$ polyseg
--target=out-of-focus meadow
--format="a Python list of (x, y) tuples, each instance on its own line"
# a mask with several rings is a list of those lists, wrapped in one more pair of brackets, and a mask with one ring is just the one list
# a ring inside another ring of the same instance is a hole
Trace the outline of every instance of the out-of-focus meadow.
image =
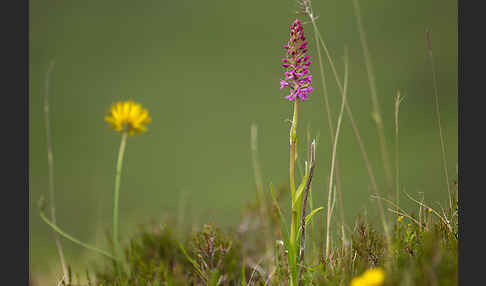
[[(120, 135), (109, 129), (103, 118), (112, 103), (119, 100), (131, 99), (148, 108), (153, 119), (146, 134), (129, 138), (124, 165), (120, 197), (120, 231), (122, 235), (133, 233), (137, 225), (172, 217), (180, 222), (180, 228), (189, 231), (191, 226), (211, 222), (228, 227), (237, 222), (244, 206), (256, 197), (250, 149), (250, 128), (252, 121), (258, 125), (259, 157), (265, 186), (272, 182), (277, 186), (288, 185), (288, 132), (292, 106), (278, 86), (284, 72), (280, 62), (288, 36), (288, 26), (296, 18), (296, 1), (60, 1), (30, 1), (30, 68), (29, 81), (30, 97), (29, 266), (33, 274), (49, 276), (60, 271), (52, 231), (40, 220), (37, 202), (41, 195), (48, 197), (48, 171), (42, 99), (49, 60), (56, 61), (50, 84), (50, 105), (55, 171), (57, 222), (64, 230), (80, 239), (107, 248), (105, 233), (111, 229), (115, 164), (120, 141)], [(439, 133), (435, 111), (431, 64), (427, 53), (425, 31), (429, 26), (437, 74), (437, 82), (450, 176), (456, 179), (457, 153), (457, 1), (379, 1), (361, 1), (362, 17), (372, 58), (391, 162), (394, 167), (394, 98), (398, 88), (405, 97), (400, 109), (400, 179), (403, 190), (418, 197), (420, 191), (428, 202), (446, 204), (447, 190), (442, 167)], [(319, 17), (317, 24), (342, 75), (344, 47), (348, 48), (350, 65), (348, 98), (381, 188), (386, 186), (377, 133), (371, 114), (370, 92), (352, 1), (314, 1), (313, 6)], [(304, 139), (309, 126), (311, 136), (318, 136), (316, 172), (313, 183), (314, 204), (326, 205), (331, 147), (312, 29), (307, 29), (314, 79), (314, 92), (308, 101), (302, 104), (299, 135)], [(345, 214), (350, 222), (372, 204), (369, 178), (349, 121), (345, 115), (338, 150)], [(68, 263), (81, 272), (96, 256), (65, 240), (63, 244)], [(327, 82), (335, 123), (340, 102), (340, 95), (326, 60)], [(404, 206), (416, 207), (403, 198)], [(376, 215), (374, 207), (368, 215)]]

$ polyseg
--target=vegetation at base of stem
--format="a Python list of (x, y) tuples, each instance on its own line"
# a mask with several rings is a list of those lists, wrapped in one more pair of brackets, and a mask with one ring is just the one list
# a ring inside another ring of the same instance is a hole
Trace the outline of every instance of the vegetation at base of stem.
[[(209, 285), (211, 281), (221, 286), (242, 285), (288, 285), (289, 273), (286, 251), (279, 239), (280, 223), (273, 217), (268, 217), (275, 249), (269, 268), (258, 262), (259, 252), (265, 249), (266, 241), (254, 241), (245, 239), (246, 235), (234, 229), (229, 228), (222, 230), (207, 224), (194, 233), (177, 235), (176, 226), (165, 222), (142, 225), (131, 238), (124, 251), (125, 255), (124, 262), (130, 271), (120, 276), (109, 259), (93, 268), (89, 283), (83, 285), (109, 286), (148, 285)], [(383, 286), (390, 286), (405, 283), (421, 286), (429, 285), (434, 281), (439, 285), (457, 285), (458, 279), (458, 241), (447, 225), (432, 212), (426, 211), (422, 226), (417, 224), (412, 219), (417, 219), (417, 215), (412, 213), (396, 222), (392, 230), (392, 255), (386, 255), (385, 236), (375, 224), (362, 217), (357, 218), (350, 233), (350, 244), (334, 243), (329, 257), (324, 257), (321, 253), (309, 252), (302, 266), (301, 285), (350, 285), (352, 279), (361, 276), (366, 270), (378, 267), (383, 269), (384, 277)], [(242, 222), (260, 211), (256, 208), (243, 216)], [(253, 229), (252, 234), (258, 233), (262, 229)], [(64, 285), (78, 285), (73, 281)], [(280, 197), (279, 202), (283, 201), (286, 197)], [(174, 221), (167, 217), (167, 222)], [(309, 241), (317, 238), (309, 237)], [(279, 193), (274, 190), (277, 198)]]

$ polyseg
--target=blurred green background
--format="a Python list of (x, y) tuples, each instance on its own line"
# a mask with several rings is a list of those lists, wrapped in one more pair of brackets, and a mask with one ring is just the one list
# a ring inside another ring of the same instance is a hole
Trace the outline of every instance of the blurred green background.
[[(211, 222), (224, 226), (234, 225), (240, 217), (242, 208), (256, 197), (249, 141), (251, 123), (256, 122), (259, 130), (259, 151), (264, 183), (286, 186), (288, 178), (288, 133), (292, 107), (278, 88), (283, 71), (280, 63), (288, 37), (288, 27), (295, 18), (297, 6), (295, 0), (275, 1), (194, 1), (75, 1), (45, 0), (30, 2), (30, 105), (30, 154), (29, 264), (32, 275), (39, 277), (58, 277), (60, 271), (52, 233), (40, 219), (36, 203), (41, 195), (48, 197), (47, 155), (42, 103), (47, 68), (50, 60), (56, 61), (51, 80), (50, 98), (55, 171), (57, 222), (67, 232), (84, 241), (107, 248), (104, 232), (111, 229), (114, 174), (120, 136), (108, 128), (103, 118), (112, 103), (119, 100), (133, 99), (149, 109), (153, 121), (144, 135), (129, 138), (123, 171), (120, 206), (121, 234), (129, 235), (135, 231), (136, 225), (184, 214), (180, 227), (189, 231), (191, 226)], [(379, 1), (360, 1), (363, 21), (375, 71), (377, 91), (385, 124), (390, 160), (394, 167), (394, 97), (399, 88), (405, 97), (400, 112), (400, 136), (401, 182), (404, 190), (416, 196), (420, 193), (434, 206), (445, 204), (447, 191), (442, 168), (439, 135), (435, 111), (431, 67), (426, 48), (425, 29), (430, 27), (436, 65), (441, 113), (451, 180), (456, 178), (457, 155), (457, 1)], [(349, 100), (382, 191), (385, 181), (376, 129), (371, 117), (370, 91), (351, 0), (341, 1), (314, 1), (313, 6), (318, 17), (318, 26), (342, 76), (344, 47), (349, 49)], [(305, 25), (304, 30), (310, 42), (311, 71), (314, 75), (314, 94), (302, 107), (299, 135), (304, 139), (308, 125), (313, 136), (319, 136), (316, 173), (313, 186), (315, 204), (326, 205), (331, 146), (311, 25)], [(372, 216), (377, 208), (370, 199), (371, 189), (366, 169), (349, 121), (345, 115), (338, 150), (343, 186), (343, 199), (348, 224), (366, 208)], [(66, 259), (81, 274), (97, 256), (63, 240)], [(330, 70), (326, 63), (326, 75), (335, 123), (341, 98)], [(404, 204), (412, 211), (416, 207), (404, 199)]]

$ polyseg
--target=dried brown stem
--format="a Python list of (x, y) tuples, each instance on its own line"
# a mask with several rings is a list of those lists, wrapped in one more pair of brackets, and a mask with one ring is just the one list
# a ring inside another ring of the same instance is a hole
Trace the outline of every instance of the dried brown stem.
[(303, 200), (301, 220), (301, 239), (299, 257), (299, 267), (298, 276), (299, 286), (301, 285), (301, 276), (303, 267), (305, 248), (305, 237), (306, 215), (306, 211), (307, 201), (313, 176), (315, 164), (315, 139), (311, 146), (311, 154), (309, 176), (307, 180), (304, 192), (304, 196)]
[[(54, 67), (54, 61), (51, 61), (48, 68), (46, 75), (45, 85), (44, 104), (44, 119), (46, 134), (47, 152), (49, 180), (50, 207), (51, 221), (56, 225), (55, 199), (54, 182), (54, 164), (52, 142), (52, 138), (50, 125), (49, 110), (49, 99), (48, 101), (49, 92), (50, 76)], [(61, 265), (63, 273), (63, 277), (68, 277), (68, 270), (66, 265), (62, 245), (58, 233), (53, 232), (56, 246), (60, 260)]]

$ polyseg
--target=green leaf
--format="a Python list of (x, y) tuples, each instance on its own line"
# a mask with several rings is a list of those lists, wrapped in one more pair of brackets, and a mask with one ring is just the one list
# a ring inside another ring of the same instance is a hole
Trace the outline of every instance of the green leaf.
[(296, 202), (300, 201), (304, 190), (307, 183), (309, 172), (309, 170), (307, 166), (307, 162), (306, 162), (304, 178), (303, 176), (302, 181), (297, 190), (295, 194), (295, 197), (293, 198), (292, 205), (293, 207), (296, 203)]
[(55, 224), (48, 219), (45, 215), (42, 209), (41, 208), (40, 215), (41, 219), (55, 231), (62, 236), (67, 239), (87, 249), (92, 250), (111, 259), (112, 259), (117, 262), (120, 262), (120, 260), (109, 253), (103, 250), (91, 245), (84, 243), (70, 235), (66, 233), (62, 230)]
[[(324, 208), (325, 207), (320, 207), (316, 209), (315, 209), (309, 214), (306, 216), (305, 223), (306, 227), (308, 225), (314, 215), (318, 212)], [(302, 227), (303, 226), (299, 225), (298, 234), (298, 239), (297, 244), (300, 244), (300, 240), (302, 231)]]
[(315, 214), (323, 209), (324, 209), (324, 207), (320, 207), (318, 208), (313, 210), (311, 213), (306, 216), (305, 223), (306, 225), (310, 222), (312, 218)]
[(270, 188), (273, 201), (273, 202), (277, 210), (277, 217), (279, 221), (282, 232), (283, 240), (285, 245), (288, 246), (289, 241), (289, 237), (287, 225), (285, 220), (282, 214), (282, 212), (278, 204), (275, 194), (272, 182), (270, 185)]

